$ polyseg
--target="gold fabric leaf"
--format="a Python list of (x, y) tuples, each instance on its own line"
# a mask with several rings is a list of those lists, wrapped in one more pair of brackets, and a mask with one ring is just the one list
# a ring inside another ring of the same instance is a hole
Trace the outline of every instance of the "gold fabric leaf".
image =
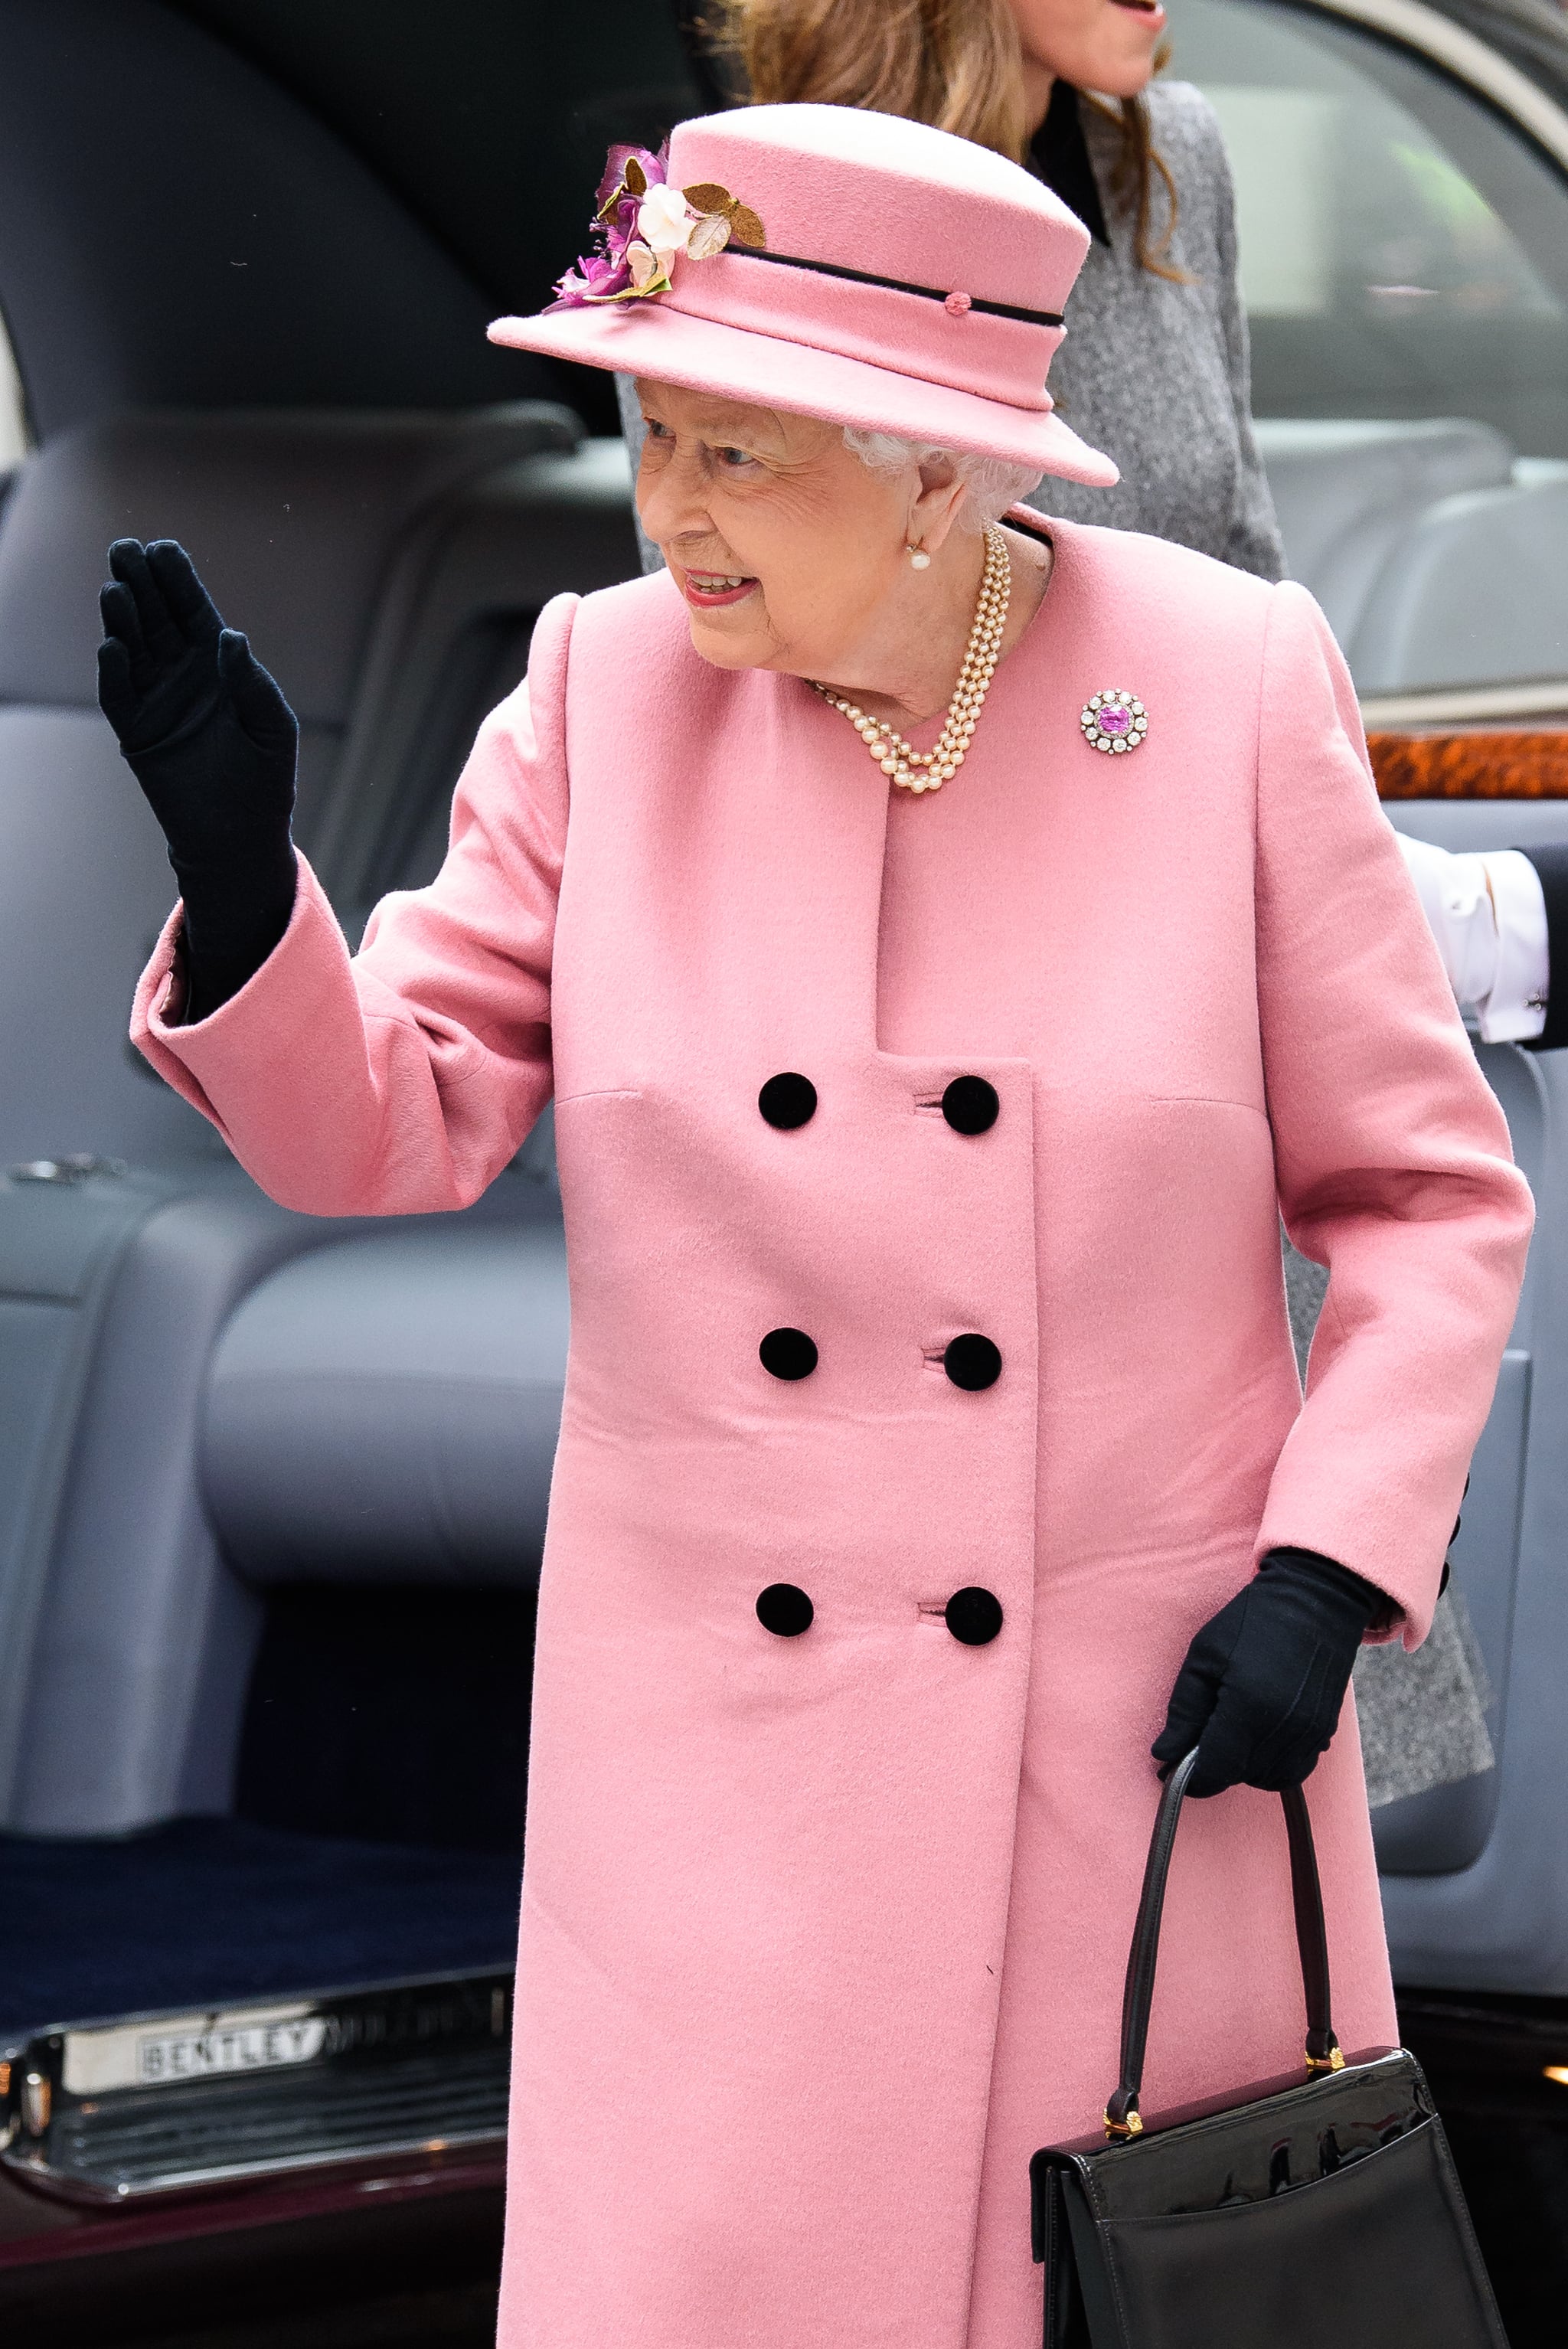
[(634, 156), (627, 159), (624, 173), (624, 185), (628, 193), (640, 199), (647, 191), (647, 181), (642, 166)]
[(692, 228), (686, 251), (692, 259), (700, 261), (711, 257), (720, 252), (730, 240), (731, 229), (729, 220), (717, 212), (703, 214)]
[(665, 294), (672, 290), (670, 278), (660, 268), (645, 285), (630, 285), (612, 295), (585, 296), (587, 303), (604, 305), (624, 302), (634, 302)]
[(736, 199), (719, 183), (696, 183), (681, 191), (691, 207), (701, 214), (717, 213), (727, 216), (736, 209)]
[(728, 215), (733, 242), (740, 245), (766, 249), (766, 236), (763, 222), (756, 212), (743, 204), (736, 203)]

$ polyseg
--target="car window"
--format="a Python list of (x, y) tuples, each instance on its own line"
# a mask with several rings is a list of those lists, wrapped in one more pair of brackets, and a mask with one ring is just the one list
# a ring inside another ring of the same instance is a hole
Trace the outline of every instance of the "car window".
[(1521, 456), (1568, 459), (1568, 182), (1512, 126), (1458, 83), (1402, 48), (1315, 11), (1272, 5), (1269, 0), (1182, 0), (1174, 16), (1176, 75), (1198, 82), (1219, 113), (1236, 182), (1242, 275), (1253, 340), (1254, 409), (1260, 417), (1472, 418), (1501, 429)]
[(1252, 341), (1253, 409), (1290, 572), (1316, 595), (1345, 652), (1371, 726), (1568, 709), (1568, 177), (1503, 113), (1423, 56), (1302, 0), (1178, 0), (1173, 72), (1197, 84), (1216, 109), (1235, 179), (1240, 271)]

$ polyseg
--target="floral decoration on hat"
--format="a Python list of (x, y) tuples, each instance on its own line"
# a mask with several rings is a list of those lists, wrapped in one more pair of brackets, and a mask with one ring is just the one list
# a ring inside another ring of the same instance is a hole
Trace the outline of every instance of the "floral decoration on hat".
[(557, 282), (552, 310), (659, 296), (671, 290), (670, 270), (676, 253), (696, 260), (709, 259), (731, 243), (760, 249), (767, 242), (759, 216), (717, 183), (697, 183), (680, 191), (667, 183), (667, 146), (655, 152), (619, 144), (611, 148), (597, 195), (599, 207), (594, 226), (600, 250), (583, 258)]

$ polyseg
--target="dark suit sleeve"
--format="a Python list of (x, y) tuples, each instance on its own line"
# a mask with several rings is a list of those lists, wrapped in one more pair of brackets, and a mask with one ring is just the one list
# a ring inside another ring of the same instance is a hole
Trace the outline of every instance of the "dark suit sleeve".
[(1526, 1041), (1523, 1049), (1536, 1051), (1568, 1047), (1568, 843), (1522, 848), (1522, 852), (1536, 871), (1542, 889), (1548, 929), (1549, 968), (1553, 976), (1564, 974), (1563, 984), (1552, 986), (1547, 998), (1544, 1029), (1539, 1037)]

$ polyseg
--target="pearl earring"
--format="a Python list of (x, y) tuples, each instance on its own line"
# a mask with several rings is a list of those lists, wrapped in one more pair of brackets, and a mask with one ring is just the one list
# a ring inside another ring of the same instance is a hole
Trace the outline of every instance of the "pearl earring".
[(930, 567), (932, 557), (915, 543), (906, 547), (912, 568), (919, 572)]

